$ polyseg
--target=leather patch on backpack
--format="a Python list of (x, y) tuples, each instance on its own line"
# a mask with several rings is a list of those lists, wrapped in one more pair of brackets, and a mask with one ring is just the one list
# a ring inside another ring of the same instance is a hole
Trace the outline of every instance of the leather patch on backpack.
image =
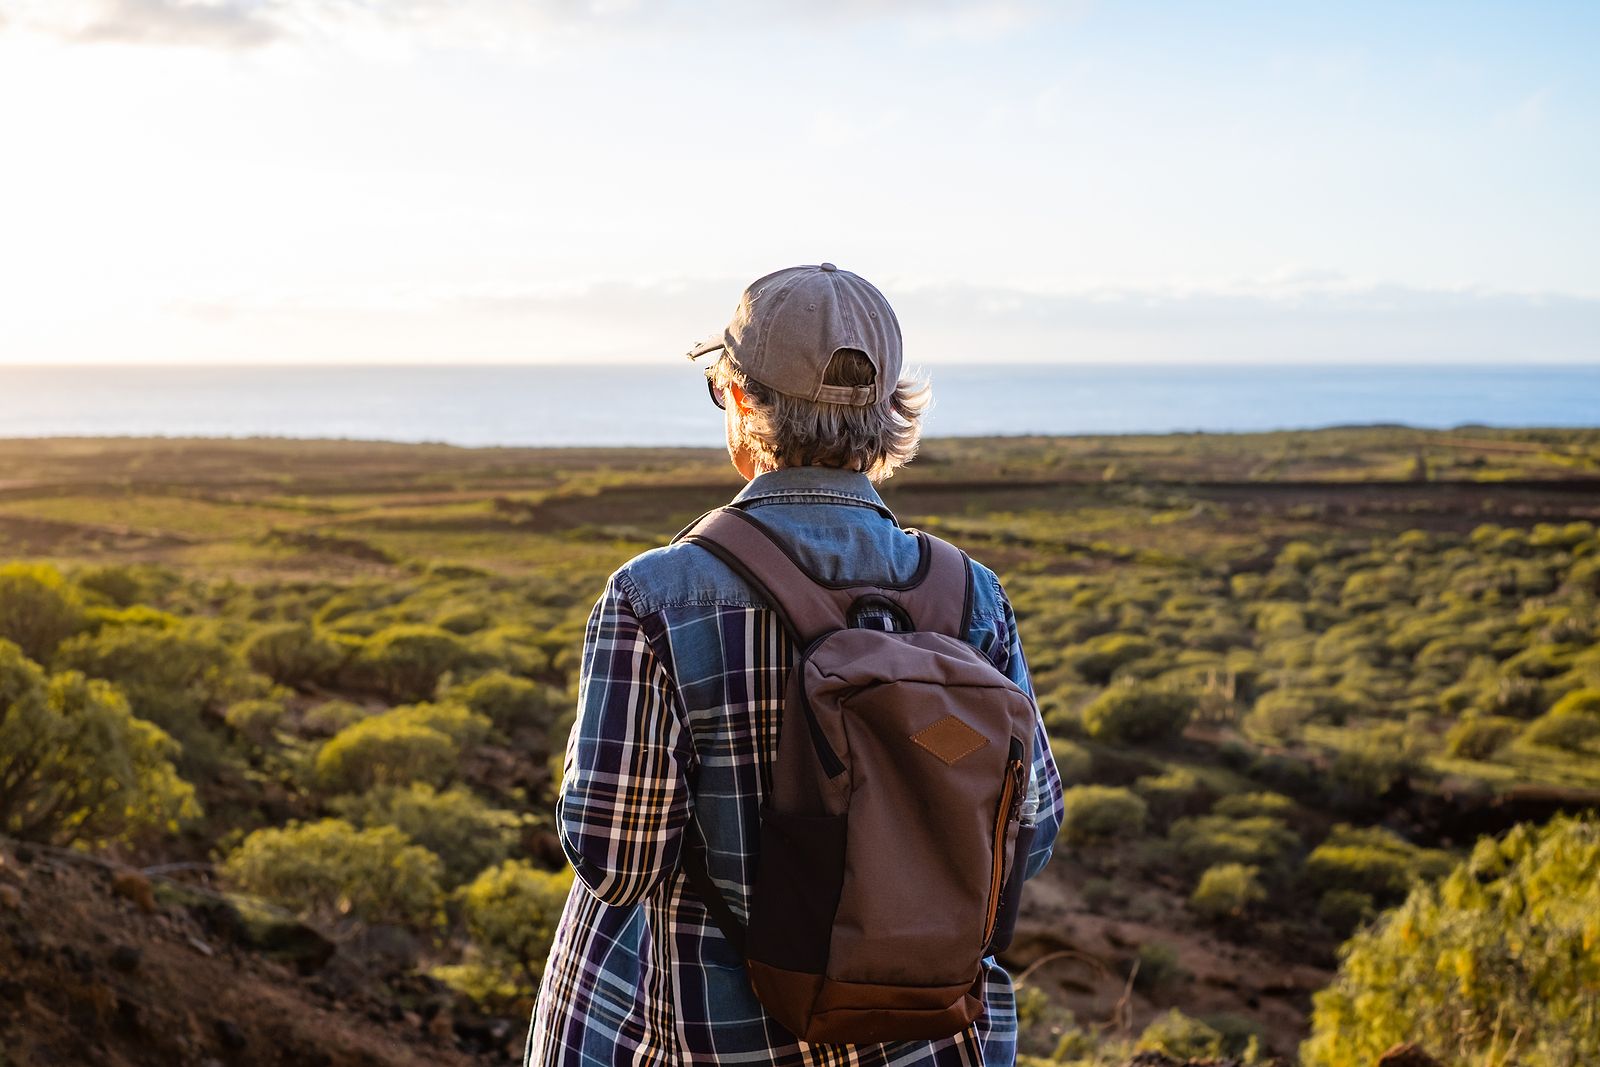
[(909, 739), (948, 765), (953, 765), (961, 759), (988, 744), (990, 740), (970, 727), (959, 718), (952, 714), (939, 719), (929, 726), (911, 735)]

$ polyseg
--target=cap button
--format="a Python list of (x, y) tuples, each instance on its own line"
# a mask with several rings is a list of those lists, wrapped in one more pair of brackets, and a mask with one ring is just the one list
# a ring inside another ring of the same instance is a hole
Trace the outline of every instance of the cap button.
[(828, 262), (820, 263), (820, 270), (827, 272), (834, 272), (839, 269), (832, 263)]

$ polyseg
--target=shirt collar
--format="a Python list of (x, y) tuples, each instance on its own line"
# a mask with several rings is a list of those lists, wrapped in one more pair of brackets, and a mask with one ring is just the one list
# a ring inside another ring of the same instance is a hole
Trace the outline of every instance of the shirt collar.
[(808, 496), (823, 499), (844, 497), (874, 508), (899, 526), (898, 520), (879, 495), (865, 472), (821, 465), (804, 465), (787, 467), (760, 473), (748, 482), (732, 499), (735, 504), (769, 497), (788, 496)]

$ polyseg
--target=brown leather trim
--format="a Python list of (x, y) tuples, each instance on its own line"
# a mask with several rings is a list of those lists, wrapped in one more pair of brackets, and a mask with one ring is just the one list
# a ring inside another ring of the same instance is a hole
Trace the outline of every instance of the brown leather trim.
[(766, 1011), (797, 1036), (802, 1036), (807, 1029), (814, 1004), (825, 980), (822, 975), (788, 971), (750, 959), (747, 963), (747, 972), (754, 992)]
[(882, 986), (866, 984), (824, 981), (808, 1027), (800, 1036), (806, 1041), (832, 1043), (873, 1043), (904, 1040), (925, 1040), (951, 1036), (984, 1013), (984, 1006), (979, 994), (982, 982), (982, 971), (971, 984), (934, 987)]
[(926, 727), (910, 735), (910, 740), (950, 766), (989, 743), (989, 739), (968, 725), (954, 714), (948, 714)]

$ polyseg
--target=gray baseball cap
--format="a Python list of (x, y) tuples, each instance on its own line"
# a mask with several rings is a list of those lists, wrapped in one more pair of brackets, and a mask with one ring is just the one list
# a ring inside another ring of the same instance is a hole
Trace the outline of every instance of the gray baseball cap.
[[(786, 268), (764, 276), (747, 286), (726, 330), (689, 350), (690, 359), (722, 348), (746, 375), (780, 392), (817, 402), (863, 406), (883, 401), (897, 387), (902, 365), (902, 337), (898, 320), (882, 292), (864, 279), (827, 262)], [(869, 385), (853, 387), (824, 384), (824, 374), (833, 355), (842, 348), (862, 351), (875, 367), (875, 381)]]

